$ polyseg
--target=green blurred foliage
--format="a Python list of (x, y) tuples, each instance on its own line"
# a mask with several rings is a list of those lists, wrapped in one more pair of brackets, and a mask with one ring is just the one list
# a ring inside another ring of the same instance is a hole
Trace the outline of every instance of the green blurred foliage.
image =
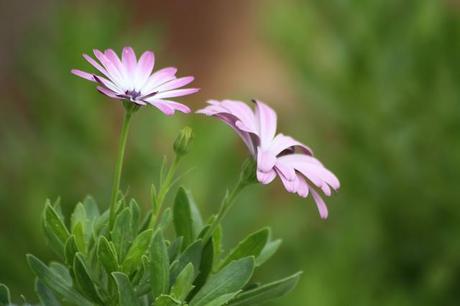
[[(321, 160), (338, 175), (344, 187), (328, 201), (331, 217), (325, 222), (320, 220), (311, 199), (305, 200), (286, 193), (279, 182), (266, 186), (253, 186), (244, 193), (225, 223), (229, 236), (223, 238), (229, 247), (245, 235), (266, 225), (272, 226), (275, 238), (284, 238), (280, 251), (258, 275), (259, 279), (275, 279), (300, 269), (304, 270), (298, 289), (275, 305), (418, 305), (457, 305), (460, 279), (460, 215), (459, 200), (460, 168), (460, 7), (453, 1), (410, 0), (406, 1), (310, 0), (271, 1), (262, 2), (258, 14), (258, 28), (267, 43), (287, 67), (293, 88), (304, 103), (297, 103), (295, 111), (281, 111), (280, 126), (283, 131), (309, 144)], [(96, 47), (119, 49), (128, 43), (138, 50), (159, 48), (162, 43), (162, 25), (154, 23), (135, 28), (129, 22), (129, 8), (114, 0), (54, 5), (45, 23), (30, 29), (14, 59), (12, 78), (16, 87), (3, 95), (0, 121), (0, 281), (9, 284), (16, 296), (20, 292), (32, 297), (33, 278), (25, 263), (24, 253), (31, 252), (46, 260), (54, 257), (47, 248), (39, 224), (39, 215), (46, 198), (61, 196), (66, 212), (88, 193), (96, 197), (99, 203), (108, 203), (122, 106), (96, 93), (93, 86), (69, 74), (70, 69), (89, 67), (79, 55)], [(179, 128), (185, 125), (193, 127), (196, 136), (192, 152), (184, 161), (183, 171), (196, 166), (183, 183), (194, 191), (198, 203), (208, 214), (215, 211), (226, 187), (234, 182), (246, 153), (243, 145), (230, 129), (216, 120), (178, 115), (169, 119), (151, 107), (137, 114), (132, 126), (122, 185), (147, 206), (150, 183), (156, 180), (163, 154), (172, 156), (172, 143)], [(173, 64), (175, 59), (156, 54), (161, 67)], [(195, 97), (186, 97), (187, 101), (204, 102)]]

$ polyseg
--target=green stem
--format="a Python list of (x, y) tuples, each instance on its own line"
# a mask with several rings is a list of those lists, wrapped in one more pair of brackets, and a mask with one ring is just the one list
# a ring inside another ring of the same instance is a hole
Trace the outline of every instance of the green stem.
[(248, 186), (248, 182), (240, 178), (239, 180), (231, 192), (226, 194), (223, 200), (219, 210), (216, 217), (206, 232), (203, 237), (203, 241), (206, 243), (212, 236), (214, 232), (230, 210), (233, 206), (237, 197), (242, 190), (247, 186)]
[(161, 209), (165, 198), (167, 194), (171, 187), (177, 168), (180, 162), (181, 156), (177, 154), (174, 160), (169, 169), (165, 179), (160, 181), (160, 187), (158, 193), (154, 202), (153, 212), (152, 217), (150, 221), (150, 226), (151, 228), (155, 227), (161, 215)]
[(123, 120), (120, 137), (119, 149), (118, 154), (118, 158), (115, 165), (115, 170), (113, 183), (111, 196), (110, 209), (110, 219), (109, 228), (112, 228), (114, 221), (116, 213), (116, 204), (118, 192), (120, 187), (120, 183), (123, 165), (125, 150), (130, 122), (133, 112), (131, 109), (126, 109)]

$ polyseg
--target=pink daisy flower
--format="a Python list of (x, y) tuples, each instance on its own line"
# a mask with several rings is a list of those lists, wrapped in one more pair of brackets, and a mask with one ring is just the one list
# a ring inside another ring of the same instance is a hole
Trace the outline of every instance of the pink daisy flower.
[(208, 106), (196, 112), (207, 115), (217, 117), (232, 127), (240, 136), (247, 146), (251, 154), (257, 162), (257, 180), (263, 184), (269, 184), (278, 176), (288, 192), (295, 193), (302, 197), (306, 197), (311, 194), (318, 208), (321, 217), (325, 219), (328, 215), (328, 210), (326, 205), (319, 193), (320, 191), (327, 196), (331, 196), (331, 189), (337, 190), (340, 186), (339, 180), (332, 172), (325, 168), (321, 162), (313, 156), (312, 150), (303, 144), (288, 136), (276, 133), (277, 125), (277, 116), (274, 110), (262, 102), (254, 100), (256, 106), (254, 111), (246, 104), (240, 101), (228, 100), (218, 101), (210, 99)]
[(200, 89), (194, 88), (180, 88), (194, 81), (194, 76), (176, 78), (177, 69), (173, 67), (169, 67), (158, 70), (152, 74), (155, 60), (154, 53), (150, 51), (145, 51), (137, 61), (135, 53), (131, 47), (123, 48), (121, 60), (112, 49), (108, 49), (103, 52), (99, 50), (94, 50), (94, 54), (98, 61), (84, 53), (83, 56), (91, 65), (99, 71), (102, 75), (98, 75), (76, 69), (70, 70), (73, 74), (98, 84), (97, 90), (103, 94), (111, 98), (130, 101), (138, 105), (144, 105), (149, 104), (155, 106), (167, 115), (172, 115), (176, 110), (182, 112), (187, 113), (191, 111), (189, 107), (183, 104), (168, 99), (195, 93)]

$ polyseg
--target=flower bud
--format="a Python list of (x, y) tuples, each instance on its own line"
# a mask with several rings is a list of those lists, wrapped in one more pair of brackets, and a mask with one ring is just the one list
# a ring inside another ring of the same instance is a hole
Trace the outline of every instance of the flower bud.
[(192, 129), (189, 127), (184, 127), (179, 133), (174, 143), (173, 147), (174, 151), (178, 156), (182, 156), (186, 154), (190, 151), (191, 144), (194, 138)]
[(241, 175), (240, 179), (243, 184), (247, 185), (258, 182), (257, 181), (257, 164), (255, 160), (253, 158), (249, 157), (249, 158), (245, 160), (242, 166), (241, 171)]

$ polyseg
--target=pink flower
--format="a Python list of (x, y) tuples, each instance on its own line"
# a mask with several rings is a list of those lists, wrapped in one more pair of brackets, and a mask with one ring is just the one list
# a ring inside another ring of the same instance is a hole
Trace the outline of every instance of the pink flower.
[(253, 101), (256, 105), (254, 112), (247, 104), (239, 101), (229, 100), (218, 101), (210, 100), (208, 106), (196, 112), (211, 116), (215, 116), (231, 126), (242, 138), (257, 163), (257, 180), (263, 184), (269, 184), (278, 176), (288, 192), (296, 193), (302, 197), (306, 197), (311, 194), (323, 219), (327, 218), (328, 214), (327, 206), (319, 194), (320, 189), (325, 196), (331, 196), (331, 188), (337, 190), (340, 186), (339, 180), (332, 172), (325, 168), (319, 160), (313, 157), (313, 153), (310, 148), (290, 137), (282, 134), (276, 134), (277, 124), (277, 116), (273, 109), (259, 101)]
[(73, 74), (98, 84), (97, 90), (108, 97), (121, 100), (127, 100), (140, 105), (144, 105), (149, 104), (155, 106), (167, 115), (172, 115), (177, 110), (186, 113), (191, 111), (188, 106), (169, 100), (171, 98), (192, 94), (200, 90), (196, 88), (180, 88), (194, 81), (195, 78), (191, 76), (176, 78), (177, 69), (173, 67), (169, 67), (161, 69), (152, 74), (155, 59), (152, 51), (145, 51), (137, 61), (136, 56), (131, 46), (123, 48), (121, 60), (112, 49), (108, 49), (103, 52), (99, 50), (94, 50), (94, 54), (99, 62), (86, 54), (82, 54), (86, 60), (104, 76), (102, 76), (75, 69), (71, 70)]

